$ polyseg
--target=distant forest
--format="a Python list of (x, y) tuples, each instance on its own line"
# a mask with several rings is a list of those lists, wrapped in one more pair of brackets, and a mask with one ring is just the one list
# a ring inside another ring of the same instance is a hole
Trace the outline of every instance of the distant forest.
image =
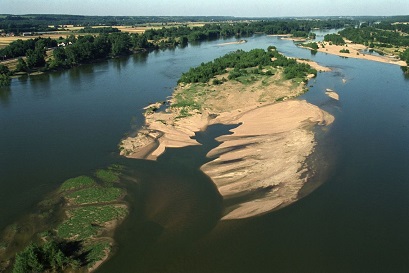
[[(202, 22), (206, 23), (217, 22), (236, 22), (273, 21), (290, 21), (294, 19), (288, 18), (244, 18), (225, 16), (91, 16), (69, 15), (0, 15), (0, 29), (1, 29), (8, 33), (12, 32), (16, 33), (31, 32), (40, 32), (57, 30), (55, 26), (65, 25), (84, 26), (111, 26), (128, 25), (148, 26), (153, 24), (158, 25), (165, 25), (176, 22), (180, 23), (195, 22)], [(331, 20), (339, 21), (339, 18), (317, 18), (312, 21), (326, 21)], [(343, 21), (351, 21), (351, 19), (340, 19)], [(302, 20), (300, 18), (295, 20)]]
[(52, 31), (57, 29), (53, 26), (65, 25), (84, 26), (108, 26), (131, 25), (138, 25), (161, 24), (165, 25), (169, 23), (178, 22), (180, 23), (189, 22), (238, 21), (236, 18), (223, 16), (168, 16), (91, 16), (69, 15), (51, 15), (48, 14), (44, 15), (0, 15), (0, 29), (2, 29), (8, 33), (13, 32), (17, 33), (28, 32), (33, 32)]
[[(214, 22), (241, 22), (245, 21), (249, 22), (258, 21), (277, 21), (304, 20), (308, 18), (253, 18), (224, 16), (92, 16), (70, 15), (37, 14), (27, 15), (6, 15), (0, 15), (0, 29), (8, 33), (12, 32), (16, 33), (29, 32), (39, 32), (56, 30), (55, 26), (64, 25), (87, 26), (97, 26), (141, 25), (160, 24), (165, 25), (176, 22), (180, 23), (195, 22), (203, 22), (207, 23)], [(388, 17), (382, 16), (368, 16), (364, 17), (347, 17), (343, 18), (335, 17), (312, 17), (307, 20), (320, 21), (332, 21), (336, 20), (362, 22), (368, 22), (369, 24), (380, 21), (385, 22), (409, 22), (409, 16), (392, 16)]]

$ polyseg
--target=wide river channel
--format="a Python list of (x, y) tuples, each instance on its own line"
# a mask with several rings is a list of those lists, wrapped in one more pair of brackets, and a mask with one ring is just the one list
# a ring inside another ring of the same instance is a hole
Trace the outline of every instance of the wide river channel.
[[(399, 272), (409, 272), (409, 81), (398, 66), (318, 53), (313, 56), (310, 51), (296, 47), (292, 41), (282, 40), (276, 37), (253, 36), (245, 44), (219, 45), (234, 39), (207, 42), (182, 48), (135, 55), (82, 66), (65, 71), (14, 79), (10, 87), (0, 89), (0, 231), (26, 214), (47, 194), (53, 191), (66, 179), (77, 176), (91, 174), (97, 169), (116, 163), (125, 164), (130, 215), (116, 233), (117, 248), (114, 256), (97, 271), (106, 273), (169, 272)], [(131, 134), (144, 123), (142, 108), (153, 102), (165, 100), (171, 94), (181, 74), (188, 69), (237, 49), (265, 48), (274, 44), (279, 51), (290, 57), (308, 58), (332, 68), (332, 72), (320, 73), (309, 84), (311, 90), (301, 97), (335, 115), (335, 121), (323, 135), (318, 135), (317, 154), (324, 156), (326, 173), (320, 179), (318, 188), (310, 194), (286, 208), (257, 217), (241, 220), (219, 221), (223, 205), (214, 184), (198, 168), (208, 160), (204, 155), (217, 144), (213, 138), (227, 132), (226, 126), (214, 126), (196, 136), (202, 146), (183, 149), (170, 149), (156, 162), (126, 159), (119, 156), (118, 143), (127, 133)], [(340, 98), (337, 102), (324, 94), (327, 87), (339, 93)], [(318, 33), (319, 40), (324, 33)]]

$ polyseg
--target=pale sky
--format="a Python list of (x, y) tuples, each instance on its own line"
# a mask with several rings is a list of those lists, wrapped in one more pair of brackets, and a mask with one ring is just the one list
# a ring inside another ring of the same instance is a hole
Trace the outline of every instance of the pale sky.
[(94, 15), (139, 16), (169, 15), (170, 16), (214, 16), (259, 17), (314, 16), (339, 16), (380, 15), (409, 15), (409, 0), (229, 0), (225, 1), (219, 0), (204, 0), (200, 1), (190, 0), (148, 0), (144, 1), (138, 0), (0, 0), (0, 14), (61, 14)]

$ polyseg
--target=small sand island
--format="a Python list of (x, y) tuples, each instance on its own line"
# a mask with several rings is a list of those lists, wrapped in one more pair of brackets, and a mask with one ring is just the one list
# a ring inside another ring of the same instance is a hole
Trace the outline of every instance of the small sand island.
[(383, 56), (379, 55), (375, 55), (368, 53), (364, 53), (370, 49), (363, 44), (359, 44), (353, 43), (349, 40), (345, 40), (345, 43), (341, 45), (338, 45), (331, 42), (324, 42), (326, 41), (319, 42), (300, 44), (300, 47), (308, 48), (309, 49), (320, 52), (335, 55), (342, 57), (349, 58), (354, 58), (367, 60), (397, 65), (402, 66), (406, 66), (407, 64), (405, 61), (401, 60), (396, 56), (390, 55), (385, 55)]
[(219, 44), (216, 46), (224, 46), (238, 44), (242, 44), (247, 43), (247, 40), (242, 39), (237, 41), (232, 42), (228, 42)]
[[(247, 52), (239, 51), (229, 54), (203, 66), (191, 70), (183, 75), (178, 86), (175, 90), (168, 108), (164, 112), (146, 111), (146, 126), (138, 132), (136, 136), (125, 139), (120, 144), (121, 154), (128, 157), (154, 160), (164, 152), (167, 147), (182, 147), (199, 144), (193, 137), (195, 133), (213, 124), (238, 124), (237, 128), (231, 130), (232, 134), (216, 138), (221, 144), (207, 154), (213, 160), (200, 168), (214, 181), (224, 199), (255, 194), (257, 198), (251, 198), (226, 209), (224, 219), (243, 218), (258, 215), (289, 204), (297, 200), (299, 191), (308, 180), (312, 172), (304, 161), (314, 150), (316, 144), (313, 129), (316, 125), (323, 126), (331, 124), (334, 118), (329, 114), (319, 108), (304, 101), (292, 99), (306, 92), (307, 77), (316, 75), (317, 71), (308, 64), (298, 62), (294, 59), (285, 58), (272, 47), (265, 51), (260, 49)], [(213, 72), (222, 63), (227, 64), (208, 78), (201, 78), (200, 72), (212, 67)], [(230, 59), (247, 64), (233, 70)], [(197, 76), (203, 82), (187, 82)]]
[(335, 100), (339, 100), (339, 94), (334, 91), (334, 90), (327, 88), (325, 94), (331, 98)]

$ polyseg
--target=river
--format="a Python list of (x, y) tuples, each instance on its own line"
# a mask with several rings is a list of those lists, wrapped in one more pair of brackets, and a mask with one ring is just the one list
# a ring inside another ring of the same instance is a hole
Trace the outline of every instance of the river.
[[(218, 46), (233, 40), (205, 42), (197, 45), (110, 60), (96, 64), (82, 66), (69, 70), (13, 80), (11, 87), (0, 89), (0, 229), (5, 228), (26, 213), (48, 193), (57, 188), (64, 180), (78, 175), (89, 174), (112, 163), (120, 163), (127, 166), (128, 200), (131, 206), (131, 214), (119, 229), (116, 236), (118, 248), (115, 256), (96, 272), (409, 272), (409, 151), (409, 83), (398, 66), (317, 53), (313, 56), (308, 50), (297, 48), (293, 42), (265, 36), (253, 36), (245, 44)], [(302, 98), (327, 110), (335, 116), (336, 121), (319, 143), (315, 158), (324, 157), (328, 171), (316, 190), (291, 206), (265, 215), (243, 220), (218, 221), (224, 205), (214, 185), (198, 168), (207, 160), (204, 154), (218, 143), (212, 140), (229, 129), (224, 126), (214, 126), (196, 136), (203, 146), (169, 150), (155, 162), (125, 159), (118, 156), (118, 144), (127, 132), (132, 132), (143, 124), (142, 108), (150, 103), (166, 99), (172, 92), (181, 73), (192, 67), (237, 49), (266, 48), (274, 44), (284, 55), (312, 59), (323, 65), (333, 68), (333, 72), (321, 73), (308, 84), (312, 86)], [(331, 100), (325, 95), (326, 87), (335, 90), (341, 95), (339, 102)]]

